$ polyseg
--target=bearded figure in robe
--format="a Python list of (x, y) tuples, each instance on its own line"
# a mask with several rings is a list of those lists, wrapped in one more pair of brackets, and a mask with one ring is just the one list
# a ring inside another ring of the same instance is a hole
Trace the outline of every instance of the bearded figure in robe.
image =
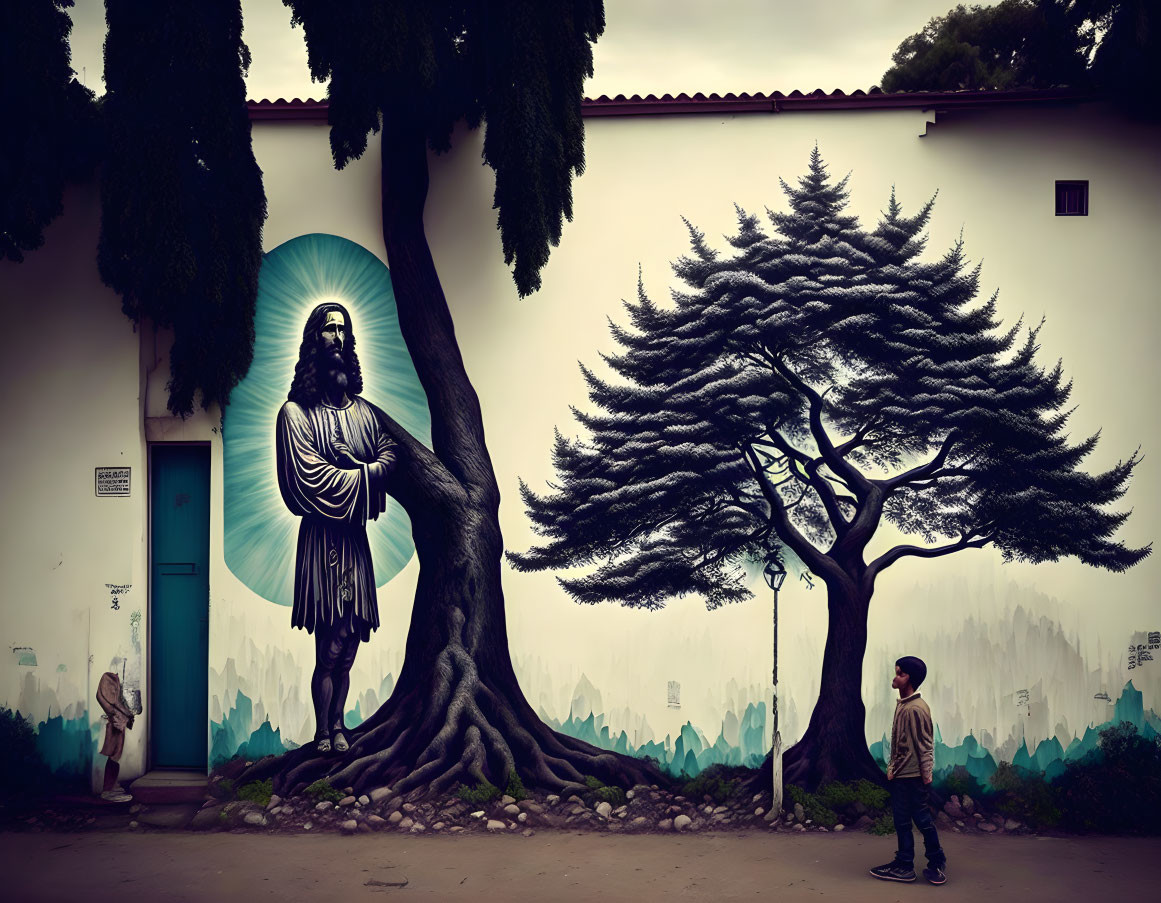
[(387, 476), (395, 464), (394, 443), (386, 436), (374, 407), (360, 396), (363, 386), (350, 316), (341, 303), (329, 302), (318, 305), (308, 316), (288, 400), (278, 412), (276, 432), (278, 484), (288, 510), (301, 518), (296, 555), (292, 625), (315, 636), (316, 660), (311, 689), (316, 725), (315, 741), (318, 752), (347, 751), (344, 715), (350, 672), (359, 647), (379, 625), (376, 588), (366, 525), (385, 510)]

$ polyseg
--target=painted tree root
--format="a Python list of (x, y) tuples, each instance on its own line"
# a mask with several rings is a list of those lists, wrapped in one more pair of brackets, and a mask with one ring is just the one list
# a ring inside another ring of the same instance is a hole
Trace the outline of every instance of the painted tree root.
[(482, 679), (472, 658), (462, 646), (450, 645), (439, 658), (427, 690), (399, 688), (374, 717), (378, 723), (348, 732), (352, 747), (344, 754), (319, 754), (312, 745), (257, 762), (236, 781), (239, 785), (272, 777), (276, 794), (293, 797), (321, 778), (340, 789), (352, 788), (357, 796), (384, 785), (401, 794), (419, 790), (423, 796), (445, 793), (457, 783), (472, 786), (486, 781), (503, 789), (513, 773), (526, 785), (564, 794), (588, 791), (584, 778), (591, 775), (607, 785), (670, 784), (653, 762), (607, 751), (550, 730), (529, 708), (517, 688), (515, 695), (493, 680)]

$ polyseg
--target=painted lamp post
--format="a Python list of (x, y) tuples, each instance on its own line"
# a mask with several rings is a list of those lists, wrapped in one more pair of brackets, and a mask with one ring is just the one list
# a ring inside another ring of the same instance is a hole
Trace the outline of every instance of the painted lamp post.
[(778, 722), (778, 593), (788, 573), (779, 558), (765, 565), (764, 577), (774, 593), (773, 622), (773, 693), (772, 716), (773, 723), (772, 736), (772, 802), (770, 816), (781, 816), (783, 809), (782, 748)]

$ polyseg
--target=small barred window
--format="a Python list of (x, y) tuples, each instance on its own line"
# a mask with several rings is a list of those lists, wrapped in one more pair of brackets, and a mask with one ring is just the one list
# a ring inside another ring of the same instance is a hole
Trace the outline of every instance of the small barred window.
[(1088, 216), (1088, 206), (1089, 184), (1087, 180), (1081, 181), (1062, 181), (1058, 180), (1055, 184), (1055, 211), (1057, 216)]

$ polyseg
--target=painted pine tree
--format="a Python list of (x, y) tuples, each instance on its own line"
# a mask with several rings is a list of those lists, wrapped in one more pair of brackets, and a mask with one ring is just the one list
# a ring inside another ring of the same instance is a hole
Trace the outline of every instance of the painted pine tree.
[[(1008, 560), (1042, 562), (1069, 556), (1118, 572), (1145, 558), (1151, 548), (1129, 549), (1112, 537), (1128, 515), (1105, 510), (1124, 494), (1138, 456), (1094, 476), (1079, 468), (1098, 438), (1071, 444), (1065, 432), (1070, 390), (1059, 364), (1047, 371), (1035, 362), (1038, 329), (999, 328), (995, 296), (978, 304), (980, 267), (968, 269), (962, 241), (936, 261), (920, 259), (933, 201), (908, 218), (892, 195), (883, 219), (869, 232), (846, 212), (846, 180), (833, 182), (816, 147), (806, 173), (793, 188), (783, 183), (790, 210), (771, 214), (772, 233), (741, 209), (731, 255), (722, 259), (690, 225), (693, 253), (674, 264), (685, 287), (672, 306), (657, 306), (643, 291), (627, 308), (633, 329), (612, 328), (622, 351), (606, 360), (621, 379), (606, 380), (584, 370), (595, 413), (575, 412), (590, 438), (569, 440), (557, 433), (553, 454), (558, 480), (547, 495), (520, 487), (541, 544), (510, 559), (520, 569), (585, 569), (558, 579), (573, 599), (657, 609), (674, 597), (699, 594), (710, 608), (749, 598), (744, 566), (786, 559), (799, 562), (825, 584), (829, 616), (820, 693), (804, 737), (785, 754), (785, 780), (812, 788), (830, 779), (882, 778), (865, 742), (861, 687), (869, 608), (878, 574), (905, 558), (933, 558), (992, 544)], [(900, 544), (868, 561), (866, 546), (886, 522), (924, 541)]]

